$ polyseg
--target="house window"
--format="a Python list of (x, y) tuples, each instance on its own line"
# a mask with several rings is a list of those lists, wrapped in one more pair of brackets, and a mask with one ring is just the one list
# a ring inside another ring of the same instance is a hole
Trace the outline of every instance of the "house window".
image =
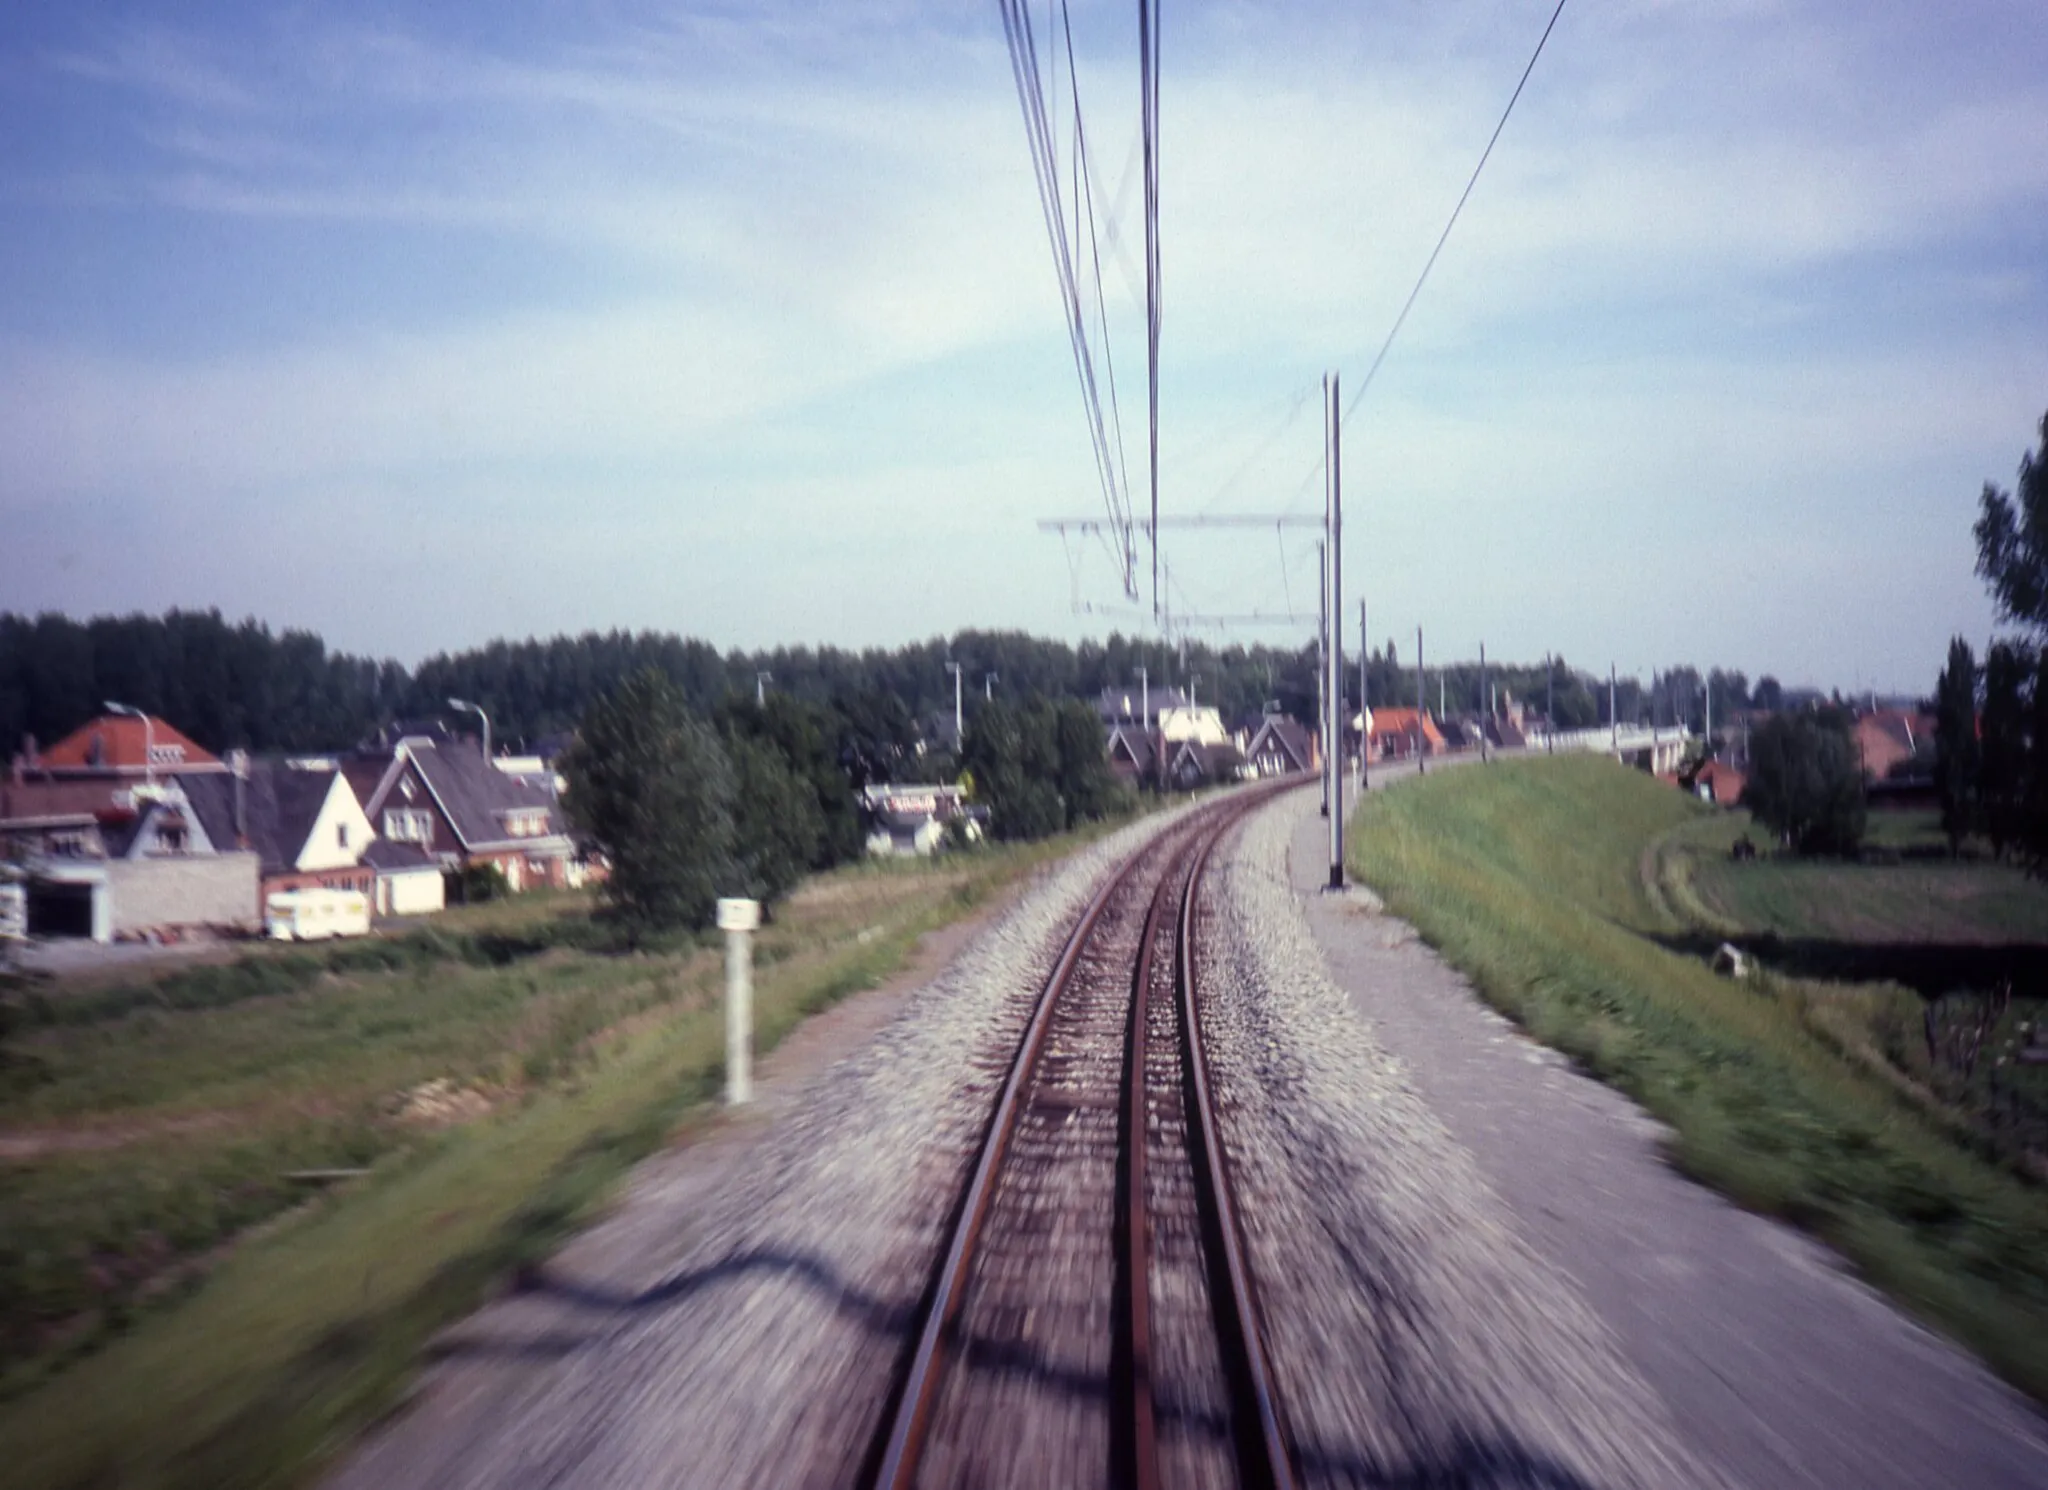
[(337, 846), (343, 849), (348, 848), (348, 825), (340, 822), (337, 826)]
[(424, 810), (406, 809), (390, 809), (384, 813), (384, 837), (394, 842), (432, 843), (432, 816)]

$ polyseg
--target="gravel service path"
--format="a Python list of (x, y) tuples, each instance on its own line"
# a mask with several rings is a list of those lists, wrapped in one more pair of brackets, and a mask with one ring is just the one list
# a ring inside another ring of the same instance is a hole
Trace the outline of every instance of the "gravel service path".
[[(1738, 1483), (1759, 1490), (1849, 1486), (1857, 1490), (2040, 1490), (2048, 1485), (2048, 1433), (2040, 1414), (1961, 1349), (1920, 1326), (1849, 1274), (1834, 1253), (1785, 1225), (1743, 1211), (1670, 1169), (1658, 1151), (1663, 1128), (1635, 1105), (1521, 1034), (1368, 892), (1327, 896), (1326, 826), (1311, 803), (1292, 819), (1291, 884), (1323, 960), (1398, 1086), (1456, 1141), (1474, 1182), (1488, 1188), (1545, 1272), (1568, 1279), (1644, 1383), (1666, 1404), (1683, 1442)], [(1408, 774), (1374, 767), (1374, 789)]]

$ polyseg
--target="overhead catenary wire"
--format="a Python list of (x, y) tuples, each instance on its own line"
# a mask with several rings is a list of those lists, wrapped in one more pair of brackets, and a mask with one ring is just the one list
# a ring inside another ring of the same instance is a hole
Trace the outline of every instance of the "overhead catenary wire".
[[(1113, 446), (1114, 420), (1104, 418), (1101, 383), (1097, 374), (1063, 192), (1051, 106), (1028, 7), (1022, 0), (998, 0), (1044, 220), (1050, 243), (1094, 458), (1110, 522), (1105, 534), (1114, 536), (1125, 596), (1137, 600), (1136, 555), (1128, 492), (1119, 475), (1124, 462)], [(1069, 80), (1076, 123), (1077, 156), (1084, 140), (1078, 82), (1069, 66)], [(1092, 237), (1092, 182), (1076, 167), (1076, 198), (1086, 185), (1090, 203), (1089, 225)], [(1078, 211), (1071, 230), (1077, 234), (1082, 226)], [(1058, 51), (1052, 55), (1056, 71)]]
[(1496, 125), (1443, 229), (1386, 337), (1344, 411), (1343, 421), (1347, 421), (1359, 405), (1391, 349), (1466, 205), (1568, 1), (1558, 1)]
[[(1339, 425), (1347, 423), (1358, 408), (1387, 357), (1438, 260), (1481, 175), (1568, 1), (1558, 1), (1443, 229), (1393, 323), (1343, 413)], [(1321, 456), (1296, 490), (1291, 500), (1297, 501), (1310, 490), (1325, 469)]]

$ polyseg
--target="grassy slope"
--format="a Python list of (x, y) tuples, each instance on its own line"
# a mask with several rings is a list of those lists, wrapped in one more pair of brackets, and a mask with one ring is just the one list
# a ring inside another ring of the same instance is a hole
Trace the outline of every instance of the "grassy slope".
[[(596, 1036), (489, 1120), (391, 1149), (366, 1181), (289, 1215), (241, 1245), (188, 1296), (148, 1313), (123, 1337), (0, 1409), (0, 1480), (45, 1486), (129, 1485), (217, 1487), (295, 1483), (390, 1400), (433, 1331), (474, 1306), (509, 1268), (543, 1254), (596, 1209), (631, 1162), (656, 1147), (718, 1088), (723, 1062), (722, 1011), (712, 999), (640, 1004), (633, 1018)], [(806, 1014), (878, 981), (899, 966), (921, 933), (965, 913), (1072, 841), (979, 855), (938, 870), (866, 866), (814, 880), (762, 938), (756, 986), (757, 1045), (766, 1050)], [(335, 1016), (341, 1036), (308, 1035), (303, 1002), (374, 1006), (389, 992), (374, 978), (169, 1018), (267, 1020), (256, 1040), (299, 1081), (311, 1072), (353, 1091), (360, 1079), (388, 1091), (517, 1022), (449, 1017), (423, 1061), (417, 1022), (382, 1027), (369, 1012)], [(684, 947), (662, 965), (581, 955), (539, 981), (574, 986), (576, 967), (598, 987), (655, 976), (689, 982), (716, 974), (712, 955)], [(116, 1191), (135, 1182), (128, 1156), (101, 1157), (103, 1184)], [(214, 1078), (187, 1063), (174, 1039), (162, 1059), (202, 1088)], [(214, 1092), (245, 1093), (241, 1061), (225, 1061)], [(515, 965), (497, 994), (516, 1003), (534, 971)], [(408, 969), (390, 975), (408, 999), (434, 996)], [(177, 1085), (163, 1071), (140, 1085), (162, 1096)], [(67, 1099), (44, 1098), (45, 1114), (76, 1107)], [(125, 1059), (149, 1068), (145, 1051), (127, 1048)]]
[(1707, 810), (1678, 793), (1598, 757), (1524, 762), (1442, 774), (1368, 800), (1354, 830), (1352, 867), (1507, 1014), (1633, 1096), (1676, 1129), (1675, 1160), (1746, 1205), (1793, 1219), (1825, 1237), (1910, 1308), (1969, 1342), (2021, 1388), (2048, 1402), (2048, 1201), (2037, 1188), (1955, 1146), (1942, 1128), (1875, 1075), (1845, 1060), (1803, 1020), (1797, 986), (1733, 984), (1650, 938), (1679, 928), (1642, 887), (1642, 857), (1658, 838)]

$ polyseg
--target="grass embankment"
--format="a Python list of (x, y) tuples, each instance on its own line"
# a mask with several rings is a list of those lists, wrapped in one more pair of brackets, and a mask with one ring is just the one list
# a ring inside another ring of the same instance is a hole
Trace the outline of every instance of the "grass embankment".
[(1823, 1236), (1914, 1311), (1968, 1342), (2022, 1389), (2048, 1402), (2048, 1197), (1887, 1073), (1852, 1057), (1814, 1014), (1823, 985), (1770, 975), (1745, 983), (1716, 977), (1692, 949), (1698, 929), (1669, 906), (1653, 872), (1659, 840), (1713, 815), (1684, 795), (1599, 757), (1517, 762), (1432, 777), (1367, 800), (1353, 836), (1352, 867), (1509, 1016), (1642, 1103), (1675, 1129), (1674, 1160), (1747, 1206), (1791, 1219)]
[[(303, 952), (254, 948), (241, 962), (105, 989), (39, 989), (29, 1022), (11, 1038), (13, 1082), (0, 1097), (0, 1133), (14, 1148), (0, 1164), (0, 1288), (9, 1366), (0, 1418), (0, 1480), (39, 1486), (250, 1486), (294, 1483), (391, 1401), (433, 1331), (475, 1306), (514, 1267), (540, 1258), (591, 1216), (632, 1161), (655, 1149), (718, 1090), (723, 1068), (722, 957), (709, 938), (654, 952), (607, 951), (580, 898), (558, 897), (455, 912), (400, 937)], [(805, 1016), (897, 969), (922, 933), (963, 915), (1073, 841), (907, 866), (860, 866), (811, 880), (757, 939), (756, 1037), (764, 1051)], [(310, 1197), (286, 1172), (359, 1165), (368, 1176)]]

